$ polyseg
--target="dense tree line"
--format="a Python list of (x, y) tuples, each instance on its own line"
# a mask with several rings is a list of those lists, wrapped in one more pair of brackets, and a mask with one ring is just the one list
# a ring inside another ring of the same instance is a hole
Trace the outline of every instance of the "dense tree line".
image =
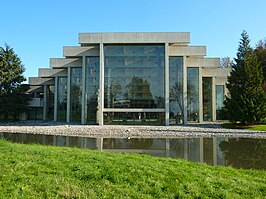
[(27, 110), (27, 103), (30, 97), (25, 93), (28, 90), (29, 86), (21, 83), (26, 80), (23, 74), (25, 69), (19, 57), (17, 56), (12, 48), (5, 43), (5, 47), (0, 47), (0, 120), (19, 120), (21, 113), (28, 111)]
[(232, 70), (228, 79), (227, 87), (229, 94), (226, 98), (224, 105), (225, 105), (224, 109), (227, 119), (233, 122), (239, 122), (244, 125), (249, 124), (255, 124), (259, 122), (266, 117), (266, 94), (263, 89), (263, 83), (266, 79), (266, 76), (262, 69), (263, 68), (265, 72), (265, 64), (266, 54), (265, 45), (261, 44), (254, 50), (250, 47), (250, 40), (248, 35), (246, 31), (242, 31), (241, 38), (239, 45), (236, 58), (235, 57), (234, 61), (231, 66)]

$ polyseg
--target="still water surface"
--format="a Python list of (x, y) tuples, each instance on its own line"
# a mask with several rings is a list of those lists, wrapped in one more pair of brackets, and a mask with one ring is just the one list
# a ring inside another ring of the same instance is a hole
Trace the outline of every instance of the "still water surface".
[(0, 133), (0, 138), (4, 138), (12, 142), (23, 143), (36, 143), (46, 145), (73, 147), (86, 148), (94, 150), (99, 150), (113, 152), (128, 152), (148, 154), (155, 156), (176, 158), (180, 158), (196, 162), (204, 162), (210, 165), (218, 165), (231, 166), (236, 168), (255, 169), (266, 169), (266, 139), (234, 138), (133, 138), (129, 139), (125, 138), (97, 138), (81, 137), (67, 136), (45, 135), (36, 134), (14, 133)]

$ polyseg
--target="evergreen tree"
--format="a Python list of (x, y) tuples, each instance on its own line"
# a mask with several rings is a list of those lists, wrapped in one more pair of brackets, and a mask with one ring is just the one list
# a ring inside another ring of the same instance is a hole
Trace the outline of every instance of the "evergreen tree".
[(229, 92), (229, 96), (225, 99), (225, 111), (229, 120), (233, 122), (239, 122), (242, 124), (252, 124), (257, 123), (266, 116), (266, 95), (262, 89), (263, 79), (263, 75), (261, 66), (258, 61), (256, 56), (249, 44), (250, 42), (249, 37), (246, 31), (242, 31), (240, 43), (238, 48), (237, 57), (235, 58), (235, 62), (232, 66), (232, 70), (230, 75), (228, 78), (228, 84), (226, 85)]
[(27, 108), (27, 102), (30, 98), (24, 93), (28, 90), (28, 86), (22, 84), (22, 82), (26, 80), (23, 74), (25, 70), (19, 57), (17, 56), (12, 48), (6, 44), (4, 48), (0, 47), (0, 119), (8, 120), (10, 118), (14, 119), (18, 119), (18, 117), (21, 113), (26, 112)]
[(266, 93), (266, 40), (262, 41), (263, 40), (260, 40), (257, 45), (254, 51), (262, 67), (264, 79), (264, 90)]

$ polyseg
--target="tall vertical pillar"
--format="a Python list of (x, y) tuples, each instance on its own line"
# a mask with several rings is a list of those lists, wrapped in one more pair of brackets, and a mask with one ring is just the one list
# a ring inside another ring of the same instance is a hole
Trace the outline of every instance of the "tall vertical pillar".
[(168, 54), (169, 44), (167, 43), (165, 43), (165, 125), (168, 126), (169, 124), (169, 58)]
[(54, 101), (54, 121), (57, 121), (58, 120), (57, 116), (58, 108), (58, 77), (55, 77), (55, 86)]
[(81, 113), (81, 124), (85, 124), (86, 122), (87, 111), (86, 104), (87, 99), (86, 98), (86, 65), (85, 67), (86, 61), (86, 56), (82, 56), (82, 96)]
[(99, 93), (100, 98), (99, 102), (100, 100), (99, 109), (99, 124), (100, 126), (104, 124), (103, 112), (104, 104), (104, 54), (103, 43), (100, 43), (100, 84), (99, 88), (100, 92)]
[(70, 94), (71, 90), (71, 84), (70, 86), (71, 82), (71, 67), (68, 67), (68, 71), (67, 82), (67, 115), (66, 122), (69, 123), (70, 121), (70, 110), (71, 112), (70, 107), (71, 109), (70, 103), (71, 103), (70, 99), (71, 95), (70, 96), (71, 92)]
[(44, 85), (44, 96), (43, 101), (44, 99), (43, 104), (43, 120), (47, 120), (47, 110), (48, 102), (47, 97), (48, 99), (47, 92), (47, 85)]
[(186, 125), (187, 123), (187, 65), (186, 56), (183, 56), (183, 112), (184, 110), (183, 114), (184, 116), (183, 120), (183, 124)]
[(216, 121), (216, 84), (215, 77), (212, 77), (212, 121)]
[(199, 87), (199, 106), (198, 104), (199, 108), (199, 114), (198, 112), (199, 116), (199, 123), (202, 123), (203, 121), (203, 94), (202, 79), (202, 69), (203, 68), (199, 67), (199, 83), (198, 81)]

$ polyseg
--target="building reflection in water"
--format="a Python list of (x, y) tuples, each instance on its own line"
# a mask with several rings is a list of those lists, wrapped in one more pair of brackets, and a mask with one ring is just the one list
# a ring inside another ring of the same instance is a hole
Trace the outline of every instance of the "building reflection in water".
[(155, 156), (176, 158), (180, 158), (195, 162), (204, 162), (210, 165), (219, 165), (230, 166), (238, 168), (244, 168), (248, 169), (252, 168), (257, 169), (266, 169), (266, 139), (229, 138), (130, 138), (132, 139), (124, 138), (92, 138), (88, 137), (66, 136), (32, 134), (18, 133), (0, 133), (0, 138), (3, 138), (12, 142), (23, 143), (34, 143), (48, 145), (85, 148), (93, 150), (99, 150), (111, 152), (119, 152), (126, 153), (124, 152), (147, 154)]

